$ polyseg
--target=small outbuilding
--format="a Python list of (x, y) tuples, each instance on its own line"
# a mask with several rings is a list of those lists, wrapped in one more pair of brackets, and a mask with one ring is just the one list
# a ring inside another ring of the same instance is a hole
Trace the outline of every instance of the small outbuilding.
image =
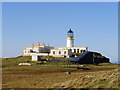
[(36, 55), (38, 54), (33, 54), (32, 57), (32, 61), (40, 61), (41, 60), (40, 56)]

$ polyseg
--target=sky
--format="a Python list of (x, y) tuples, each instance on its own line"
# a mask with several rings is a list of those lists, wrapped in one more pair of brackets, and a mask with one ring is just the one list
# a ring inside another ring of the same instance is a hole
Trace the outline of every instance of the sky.
[(2, 42), (3, 47), (2, 48), (3, 50), (2, 57), (15, 57), (23, 54), (23, 50), (24, 48), (32, 45), (32, 43), (36, 44), (38, 42), (48, 44), (55, 47), (65, 47), (66, 45), (66, 40), (67, 32), (70, 28), (73, 30), (74, 34), (74, 46), (87, 47), (89, 51), (96, 51), (109, 58), (111, 62), (116, 63), (118, 62), (118, 7), (118, 3), (116, 2), (15, 2), (3, 2), (2, 7), (2, 38), (3, 44)]
[(119, 0), (2, 0), (2, 2), (119, 2)]

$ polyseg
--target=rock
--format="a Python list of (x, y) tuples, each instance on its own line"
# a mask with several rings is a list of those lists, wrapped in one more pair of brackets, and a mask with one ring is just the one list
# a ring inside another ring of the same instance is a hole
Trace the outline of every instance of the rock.
[(59, 88), (64, 88), (66, 86), (62, 86)]
[(67, 71), (68, 72), (64, 72), (67, 74), (71, 74), (71, 72)]
[(17, 65), (28, 65), (29, 66), (33, 64), (29, 63), (20, 63)]
[(95, 75), (87, 75), (84, 77), (90, 78), (95, 77)]

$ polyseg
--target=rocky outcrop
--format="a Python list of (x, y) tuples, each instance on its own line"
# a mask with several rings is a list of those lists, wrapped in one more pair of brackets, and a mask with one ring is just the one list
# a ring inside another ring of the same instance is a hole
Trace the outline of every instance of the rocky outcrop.
[[(87, 51), (87, 52), (83, 57), (78, 60), (78, 63), (83, 64), (92, 64), (105, 63), (109, 63), (109, 58), (107, 58), (104, 56), (103, 56), (99, 53), (95, 52), (91, 52)], [(81, 57), (81, 55), (77, 56), (80, 57)]]
[(100, 53), (87, 51), (78, 56), (74, 58), (66, 58), (62, 59), (50, 60), (46, 62), (60, 61), (70, 61), (74, 63), (85, 64), (94, 64), (105, 63), (109, 63), (109, 58), (105, 58), (107, 57), (101, 55)]

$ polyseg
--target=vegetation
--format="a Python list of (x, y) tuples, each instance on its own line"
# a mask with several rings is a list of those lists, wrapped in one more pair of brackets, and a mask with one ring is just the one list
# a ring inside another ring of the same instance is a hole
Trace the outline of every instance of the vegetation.
[(2, 61), (2, 65), (3, 67), (8, 66), (16, 66), (20, 63), (23, 63), (27, 61), (31, 61), (31, 57), (29, 56), (17, 56), (19, 57), (9, 58), (3, 58)]
[[(31, 61), (31, 56), (17, 56), (19, 57), (9, 58), (3, 58), (2, 61), (3, 62), (2, 65), (3, 67), (8, 66), (16, 66), (20, 63), (26, 63), (26, 62), (30, 63), (34, 65), (41, 64), (45, 64), (56, 65), (54, 64), (58, 65), (58, 63), (59, 63), (59, 66), (61, 62), (52, 62), (48, 63), (47, 63), (43, 60), (49, 59), (47, 60), (59, 59), (64, 57), (59, 57), (45, 56), (41, 56), (41, 59), (44, 61)], [(63, 63), (65, 63), (64, 61)]]
[(41, 56), (41, 59), (46, 59), (51, 60), (55, 59), (55, 57), (49, 56)]
[(69, 61), (56, 61), (54, 62), (49, 62), (46, 64), (51, 65), (68, 65), (73, 64)]
[(58, 57), (46, 56), (41, 56), (41, 59), (48, 59), (49, 60), (60, 59), (65, 58), (63, 57)]
[(117, 64), (109, 63), (101, 63), (98, 65), (103, 66), (107, 66), (111, 65), (115, 65)]
[(74, 53), (73, 51), (72, 55), (75, 56), (76, 55), (77, 56), (81, 54), (82, 53)]
[[(118, 88), (118, 72), (117, 70), (118, 66), (117, 64), (107, 63), (101, 63), (97, 66), (92, 64), (87, 64), (82, 66), (77, 64), (73, 64), (71, 63), (72, 62), (66, 61), (46, 62), (42, 61), (35, 62), (31, 61), (31, 57), (27, 56), (23, 57), (24, 56), (18, 56), (20, 57), (12, 58), (6, 58), (2, 59), (3, 64), (1, 65), (3, 66), (2, 71), (3, 72), (2, 76), (3, 80), (2, 84), (3, 88), (59, 88), (63, 86), (65, 87), (63, 88)], [(20, 66), (17, 64), (24, 62), (28, 62), (33, 64), (30, 66)], [(42, 57), (42, 59), (51, 58), (51, 59), (54, 57)], [(72, 73), (69, 75), (68, 75), (64, 72), (68, 72), (68, 71)]]

